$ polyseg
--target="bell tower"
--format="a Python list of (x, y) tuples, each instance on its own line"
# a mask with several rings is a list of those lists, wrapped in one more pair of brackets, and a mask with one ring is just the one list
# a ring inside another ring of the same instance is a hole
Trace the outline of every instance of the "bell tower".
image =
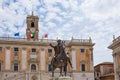
[(27, 26), (26, 32), (27, 40), (36, 41), (38, 40), (39, 29), (38, 28), (38, 23), (39, 19), (38, 16), (34, 16), (34, 15), (32, 10), (32, 14), (27, 16), (26, 20)]

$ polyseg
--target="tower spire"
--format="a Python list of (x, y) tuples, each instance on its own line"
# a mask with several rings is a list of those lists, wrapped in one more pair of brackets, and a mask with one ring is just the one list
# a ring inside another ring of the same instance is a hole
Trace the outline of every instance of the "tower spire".
[(32, 17), (34, 14), (33, 9), (32, 11)]
[(34, 15), (33, 8), (33, 4), (32, 7), (32, 17)]

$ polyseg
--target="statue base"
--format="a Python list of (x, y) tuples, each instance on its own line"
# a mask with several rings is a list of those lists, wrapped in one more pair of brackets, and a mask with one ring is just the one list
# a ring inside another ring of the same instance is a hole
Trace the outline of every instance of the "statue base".
[(71, 77), (66, 77), (68, 76), (64, 77), (57, 77), (59, 78), (54, 77), (49, 80), (73, 80), (73, 78)]

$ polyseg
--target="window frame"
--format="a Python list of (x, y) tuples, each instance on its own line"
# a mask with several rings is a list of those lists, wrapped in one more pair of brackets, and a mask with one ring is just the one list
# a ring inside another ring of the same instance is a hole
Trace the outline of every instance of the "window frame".
[[(80, 52), (81, 54), (86, 52), (86, 49), (82, 48), (81, 47)], [(83, 51), (82, 52), (82, 50), (83, 50)]]
[(50, 64), (48, 64), (48, 72), (51, 72), (52, 70), (52, 65)]
[(31, 51), (32, 52), (36, 52), (37, 51), (36, 48), (32, 48)]
[[(36, 72), (37, 70), (37, 65), (35, 64), (31, 64), (31, 69), (30, 67), (31, 72)], [(34, 66), (34, 67), (33, 68), (33, 66)]]
[[(19, 51), (19, 48), (18, 47), (14, 47), (14, 51), (17, 52)], [(16, 49), (18, 50), (15, 50)]]
[[(84, 72), (86, 71), (86, 64), (82, 63), (81, 66), (81, 71)], [(83, 67), (84, 64), (84, 69)]]
[(48, 49), (48, 54), (51, 54), (52, 53), (52, 49)]
[[(14, 72), (18, 72), (19, 70), (19, 65), (20, 64), (16, 63), (15, 62), (13, 66), (14, 70)], [(16, 66), (15, 64), (16, 64), (18, 65)], [(15, 70), (16, 67), (18, 68), (16, 69)]]

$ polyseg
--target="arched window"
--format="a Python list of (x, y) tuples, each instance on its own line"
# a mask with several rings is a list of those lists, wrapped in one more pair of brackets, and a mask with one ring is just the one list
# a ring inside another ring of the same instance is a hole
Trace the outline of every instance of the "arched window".
[(31, 72), (35, 72), (36, 70), (36, 66), (37, 65), (33, 64), (31, 66)]
[(31, 27), (34, 27), (34, 22), (31, 22)]

